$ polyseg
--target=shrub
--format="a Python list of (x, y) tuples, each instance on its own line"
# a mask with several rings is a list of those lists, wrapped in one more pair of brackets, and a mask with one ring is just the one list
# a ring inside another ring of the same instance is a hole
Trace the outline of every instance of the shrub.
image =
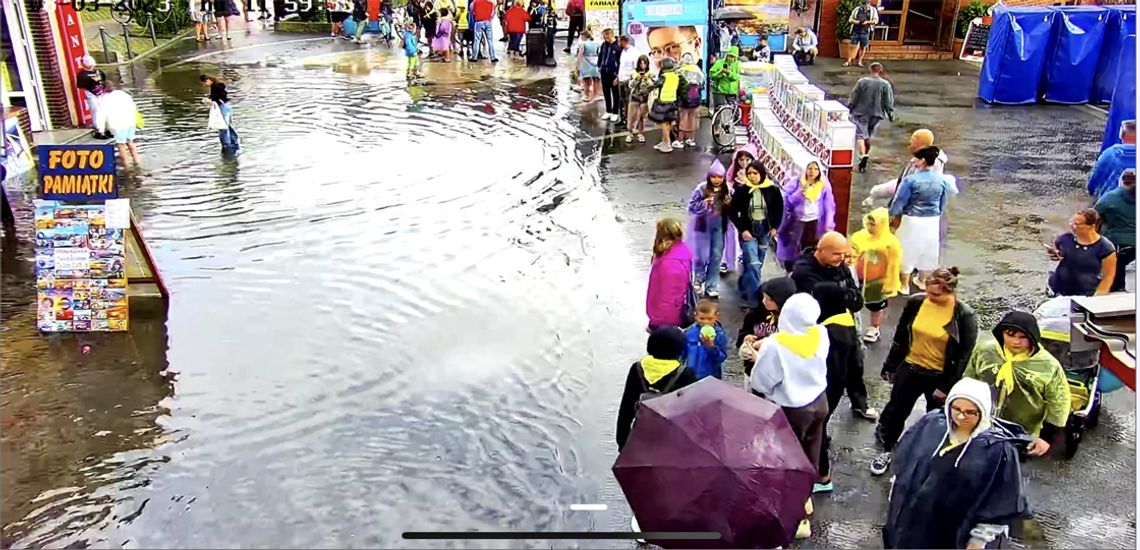
[(955, 37), (959, 39), (964, 39), (967, 31), (972, 20), (979, 17), (984, 17), (992, 4), (988, 4), (980, 0), (972, 0), (967, 6), (960, 8), (956, 23)]
[(861, 4), (861, 0), (840, 0), (837, 9), (836, 34), (839, 40), (845, 40), (850, 39), (852, 30), (852, 26), (850, 19), (852, 12)]

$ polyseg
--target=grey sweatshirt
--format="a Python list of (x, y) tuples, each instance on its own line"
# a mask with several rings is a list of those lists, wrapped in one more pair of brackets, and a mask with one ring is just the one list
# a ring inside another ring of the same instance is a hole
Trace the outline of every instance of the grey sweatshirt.
[(848, 106), (852, 115), (864, 118), (891, 118), (893, 114), (893, 92), (890, 83), (884, 79), (873, 76), (861, 78), (856, 84), (851, 93)]

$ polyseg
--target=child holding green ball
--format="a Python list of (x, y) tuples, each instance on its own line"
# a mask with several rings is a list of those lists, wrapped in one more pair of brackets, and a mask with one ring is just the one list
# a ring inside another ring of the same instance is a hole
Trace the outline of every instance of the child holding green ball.
[(716, 301), (706, 299), (699, 302), (696, 307), (695, 322), (685, 332), (685, 365), (695, 373), (698, 380), (708, 376), (722, 378), (722, 366), (728, 355), (729, 339), (719, 321), (719, 307)]

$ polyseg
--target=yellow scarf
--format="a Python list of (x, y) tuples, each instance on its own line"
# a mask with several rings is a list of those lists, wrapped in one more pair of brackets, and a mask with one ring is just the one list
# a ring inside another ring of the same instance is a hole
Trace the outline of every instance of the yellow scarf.
[(753, 191), (769, 187), (774, 186), (770, 179), (766, 178), (759, 184), (753, 184), (750, 179), (745, 178), (745, 181), (749, 188)]
[(775, 333), (775, 337), (778, 343), (802, 358), (810, 358), (818, 351), (821, 338), (818, 326), (811, 326), (805, 334), (793, 334), (782, 332)]
[(808, 186), (806, 180), (801, 179), (800, 185), (805, 198), (809, 201), (814, 203), (820, 199), (823, 189), (823, 178), (822, 177), (814, 183), (809, 185)]
[(823, 321), (822, 325), (836, 325), (848, 327), (855, 327), (855, 321), (850, 312), (845, 311), (845, 312), (832, 316)]
[(647, 356), (640, 361), (647, 382), (652, 385), (681, 366), (679, 360), (669, 360), (659, 359), (651, 356)]
[(998, 368), (995, 379), (995, 384), (999, 390), (997, 409), (1000, 409), (1006, 396), (1013, 392), (1015, 384), (1014, 367), (1013, 363), (1016, 361), (1023, 361), (1030, 358), (1030, 352), (1013, 353), (1008, 347), (1002, 346), (1001, 350), (1004, 361), (1002, 365)]

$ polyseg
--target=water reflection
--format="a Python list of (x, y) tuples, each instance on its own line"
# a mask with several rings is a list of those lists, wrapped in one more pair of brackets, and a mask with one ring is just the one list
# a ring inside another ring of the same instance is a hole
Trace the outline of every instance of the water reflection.
[(129, 334), (63, 335), (28, 338), (11, 337), (35, 332), (34, 304), (5, 298), (5, 309), (21, 311), (5, 320), (5, 337), (2, 351), (3, 419), (0, 429), (0, 446), (4, 461), (0, 484), (3, 492), (4, 546), (17, 542), (22, 546), (64, 546), (84, 539), (78, 535), (90, 528), (113, 525), (127, 519), (114, 516), (119, 506), (143, 506), (123, 491), (149, 483), (149, 471), (167, 458), (149, 452), (169, 437), (157, 423), (167, 412), (168, 400), (173, 394), (174, 375), (167, 371), (165, 323), (134, 319)]
[[(50, 540), (116, 546), (393, 546), (403, 530), (461, 529), (578, 530), (621, 527), (623, 503), (608, 472), (613, 450), (595, 448), (612, 437), (612, 417), (629, 347), (613, 342), (642, 342), (640, 300), (626, 289), (636, 274), (611, 208), (600, 191), (594, 150), (578, 147), (578, 123), (565, 99), (565, 81), (484, 80), (468, 69), (428, 64), (427, 72), (436, 85), (406, 88), (399, 58), (365, 52), (294, 67), (224, 67), (186, 64), (160, 72), (153, 88), (134, 94), (145, 116), (164, 121), (143, 133), (147, 175), (133, 187), (132, 201), (173, 293), (168, 324), (170, 369), (178, 372), (178, 396), (164, 400), (170, 416), (123, 416), (142, 436), (123, 448), (147, 449), (159, 432), (179, 436), (129, 459), (168, 463), (121, 481), (104, 476), (100, 496), (114, 501), (110, 515), (77, 520), (66, 508), (69, 496), (53, 476), (13, 481), (28, 506), (11, 510), (6, 534), (15, 545), (34, 545)], [(233, 161), (221, 160), (215, 133), (207, 131), (197, 75), (217, 72), (230, 83), (244, 153)], [(136, 381), (87, 383), (81, 377), (72, 390), (110, 400)], [(610, 502), (613, 517), (568, 512), (569, 502)], [(11, 325), (4, 337), (33, 347), (47, 345), (22, 325)], [(60, 438), (58, 452), (87, 456), (82, 447)], [(123, 352), (127, 343), (108, 340), (101, 347)], [(119, 355), (109, 352), (99, 370), (111, 369)], [(4, 289), (28, 284), (16, 277)]]

